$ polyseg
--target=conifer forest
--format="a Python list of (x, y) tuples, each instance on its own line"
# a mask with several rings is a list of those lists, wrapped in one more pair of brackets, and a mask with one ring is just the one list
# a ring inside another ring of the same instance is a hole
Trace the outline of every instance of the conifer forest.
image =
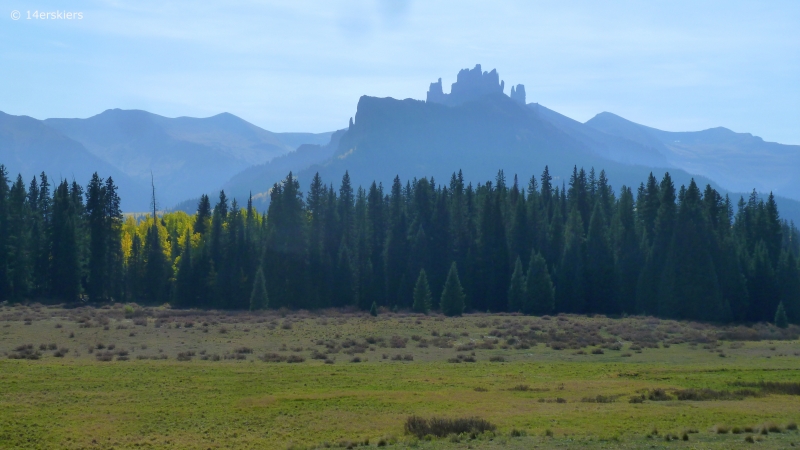
[(136, 302), (144, 304), (206, 309), (315, 309), (344, 306), (377, 313), (379, 309), (425, 311), (437, 310), (451, 316), (472, 312), (518, 312), (535, 315), (573, 313), (618, 316), (639, 314), (722, 323), (800, 323), (800, 236), (794, 224), (782, 220), (772, 194), (762, 201), (755, 191), (747, 198), (731, 198), (706, 185), (675, 186), (668, 173), (660, 181), (651, 174), (643, 183), (615, 191), (604, 173), (575, 168), (568, 182), (556, 183), (547, 170), (525, 181), (499, 173), (494, 181), (468, 185), (459, 170), (444, 184), (431, 179), (396, 180), (389, 186), (353, 187), (347, 174), (335, 185), (317, 175), (305, 187), (291, 174), (271, 188), (268, 211), (259, 214), (248, 200), (201, 197), (194, 215), (178, 212), (123, 215), (114, 180), (94, 175), (84, 187), (76, 181), (51, 181), (44, 173), (26, 183), (20, 175), (13, 180), (0, 165), (0, 301), (56, 303)]

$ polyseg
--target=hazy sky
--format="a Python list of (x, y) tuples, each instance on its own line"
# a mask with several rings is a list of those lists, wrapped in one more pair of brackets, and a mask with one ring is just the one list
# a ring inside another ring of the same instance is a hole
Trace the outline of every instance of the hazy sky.
[[(368, 0), (304, 2), (190, 1), (0, 1), (0, 111), (36, 117), (89, 117), (110, 108), (143, 109), (166, 116), (208, 116), (228, 111), (271, 131), (326, 131), (345, 127), (361, 95), (424, 99), (429, 83), (441, 77), (447, 92), (459, 69), (481, 64), (486, 71), (496, 67), (508, 90), (511, 84), (525, 84), (529, 102), (537, 102), (582, 122), (599, 112), (610, 111), (637, 122), (674, 132), (723, 126), (783, 143), (800, 144), (800, 1), (741, 2), (643, 1), (385, 1)], [(27, 19), (28, 12), (81, 12), (84, 19)], [(20, 11), (20, 20), (11, 20), (13, 10)]]

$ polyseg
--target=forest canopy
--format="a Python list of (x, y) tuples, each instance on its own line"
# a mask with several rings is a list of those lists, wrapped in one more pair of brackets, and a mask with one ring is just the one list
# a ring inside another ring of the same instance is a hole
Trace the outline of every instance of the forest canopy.
[(271, 188), (268, 211), (260, 215), (249, 200), (245, 206), (221, 192), (215, 202), (203, 194), (193, 216), (179, 211), (138, 216), (123, 215), (114, 181), (94, 175), (86, 186), (64, 180), (53, 186), (44, 172), (26, 185), (21, 176), (12, 181), (0, 164), (0, 301), (171, 303), (173, 307), (231, 309), (356, 307), (366, 311), (377, 307), (442, 311), (450, 316), (472, 311), (511, 312), (534, 314), (568, 313), (617, 315), (646, 314), (669, 318), (722, 322), (786, 321), (800, 324), (800, 235), (794, 224), (781, 220), (773, 195), (761, 201), (755, 192), (735, 202), (708, 186), (674, 186), (668, 172), (661, 181), (651, 176), (637, 187), (624, 187), (616, 194), (603, 173), (575, 168), (568, 183), (554, 184), (547, 168), (522, 186), (499, 171), (495, 180), (474, 186), (465, 182), (460, 170), (444, 185), (432, 179), (395, 180), (386, 191), (380, 183), (354, 189), (346, 172), (337, 189), (316, 175), (305, 193), (292, 173)]

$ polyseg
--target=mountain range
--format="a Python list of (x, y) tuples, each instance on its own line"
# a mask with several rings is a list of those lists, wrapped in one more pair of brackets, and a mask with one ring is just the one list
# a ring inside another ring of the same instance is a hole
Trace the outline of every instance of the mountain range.
[(144, 111), (112, 109), (86, 119), (48, 119), (40, 121), (26, 116), (13, 116), (0, 113), (0, 160), (12, 176), (22, 172), (26, 180), (44, 170), (49, 176), (73, 179), (84, 185), (96, 170), (103, 177), (112, 176), (118, 186), (125, 211), (144, 211), (149, 209), (151, 176), (155, 185), (159, 207), (169, 207), (183, 200), (220, 187), (233, 176), (249, 167), (263, 163), (294, 150), (304, 143), (328, 143), (332, 133), (272, 133), (225, 112), (208, 118), (168, 118)]
[(766, 142), (758, 137), (721, 128), (692, 132), (670, 132), (644, 126), (604, 111), (583, 124), (537, 103), (527, 103), (525, 86), (518, 83), (507, 97), (497, 71), (484, 72), (480, 65), (460, 71), (447, 94), (440, 79), (430, 85), (425, 101), (362, 96), (348, 128), (329, 133), (273, 133), (226, 113), (207, 118), (168, 118), (137, 110), (109, 110), (87, 119), (37, 119), (0, 113), (0, 160), (13, 176), (20, 171), (28, 178), (42, 169), (52, 176), (73, 177), (84, 184), (94, 170), (117, 181), (126, 211), (142, 211), (149, 207), (151, 172), (160, 206), (194, 210), (198, 195), (224, 188), (229, 196), (243, 201), (251, 193), (258, 208), (266, 208), (270, 187), (292, 171), (305, 186), (318, 171), (325, 182), (337, 185), (347, 170), (354, 184), (368, 186), (373, 180), (388, 185), (396, 175), (404, 180), (432, 175), (439, 183), (448, 181), (454, 171), (462, 170), (467, 181), (482, 182), (493, 179), (500, 168), (510, 178), (519, 174), (521, 184), (548, 167), (558, 185), (567, 181), (574, 167), (604, 169), (613, 186), (637, 186), (651, 173), (660, 178), (668, 170), (678, 186), (693, 179), (734, 195), (746, 195), (755, 188), (762, 194), (775, 192), (784, 217), (800, 220), (800, 178), (793, 174), (800, 165), (800, 146)]

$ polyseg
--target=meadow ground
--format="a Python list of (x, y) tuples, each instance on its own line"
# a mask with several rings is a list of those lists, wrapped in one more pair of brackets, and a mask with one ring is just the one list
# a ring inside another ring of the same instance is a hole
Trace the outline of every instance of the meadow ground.
[[(800, 328), (778, 329), (768, 325), (729, 327), (637, 317), (618, 319), (575, 316), (536, 317), (480, 314), (458, 318), (385, 313), (376, 317), (348, 311), (236, 313), (143, 308), (133, 305), (73, 308), (3, 305), (0, 309), (0, 448), (296, 448), (384, 446), (404, 448), (788, 448), (800, 445), (796, 422), (800, 421)], [(414, 436), (404, 428), (409, 417), (483, 418), (496, 427), (493, 432)]]

